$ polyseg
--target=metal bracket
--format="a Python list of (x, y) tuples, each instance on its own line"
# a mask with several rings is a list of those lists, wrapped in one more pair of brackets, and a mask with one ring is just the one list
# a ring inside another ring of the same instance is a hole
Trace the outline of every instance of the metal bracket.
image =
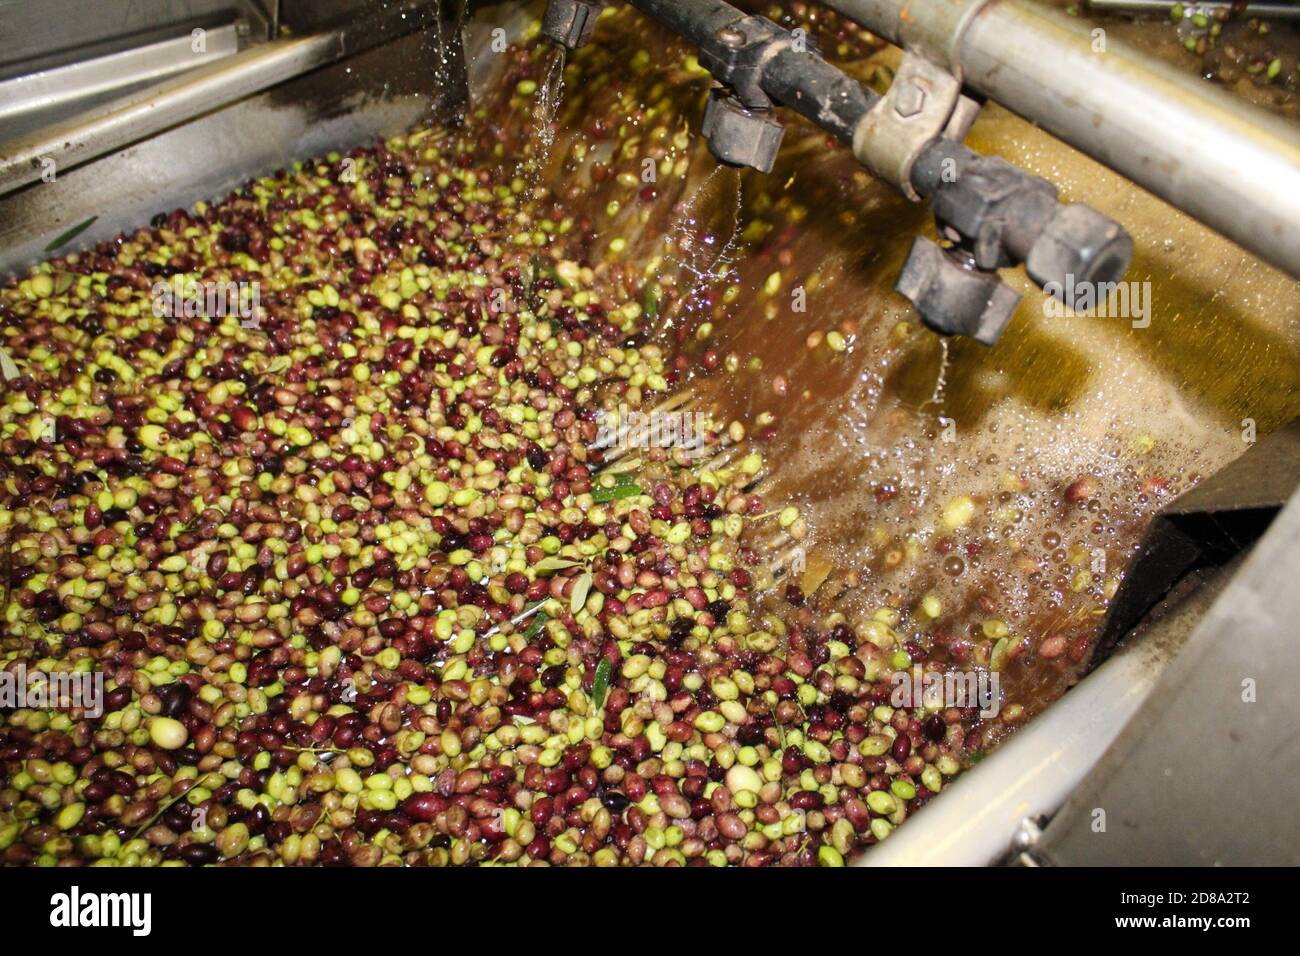
[(959, 53), (961, 39), (971, 21), (990, 0), (947, 0), (926, 7), (924, 16), (907, 16), (906, 5), (899, 13), (898, 41), (905, 51), (895, 78), (882, 101), (869, 111), (854, 132), (853, 147), (855, 157), (916, 202), (922, 198), (913, 188), (910, 177), (913, 165), (926, 146), (939, 136), (961, 142), (980, 108), (979, 102), (962, 94), (962, 71)]
[(960, 177), (936, 190), (932, 202), (936, 220), (947, 238), (969, 246), (980, 269), (991, 270), (1008, 266), (1013, 261), (1022, 261), (1057, 208), (1057, 191), (1048, 181), (1029, 176), (999, 157), (980, 157), (962, 166)]
[(1034, 868), (1053, 866), (1054, 862), (1042, 852), (1041, 841), (1043, 833), (1038, 821), (1031, 817), (1026, 817), (1021, 820), (1012, 838), (1011, 853), (1009, 860), (1011, 866)]
[(980, 109), (978, 103), (962, 94), (960, 81), (955, 75), (919, 54), (905, 51), (895, 78), (885, 96), (865, 114), (854, 131), (853, 152), (857, 158), (879, 176), (898, 188), (912, 201), (922, 200), (911, 183), (912, 167), (927, 145), (939, 137), (961, 140)]
[(762, 73), (767, 61), (788, 44), (786, 32), (766, 18), (758, 16), (746, 16), (722, 27), (715, 35), (716, 43), (700, 45), (698, 56), (700, 64), (718, 80), (733, 91), (745, 107), (752, 110), (772, 107), (771, 100), (761, 86)]
[(931, 0), (918, 11), (909, 11), (906, 5), (899, 12), (898, 44), (905, 49), (919, 54), (945, 69), (961, 82), (962, 76), (960, 57), (960, 44), (968, 26), (990, 0)]
[(711, 90), (701, 128), (715, 157), (728, 164), (751, 167), (768, 174), (773, 167), (785, 128), (771, 113), (772, 101), (762, 87), (763, 72), (770, 59), (787, 46), (787, 34), (773, 22), (760, 16), (744, 16), (717, 29), (711, 42), (699, 46), (699, 63), (722, 85)]

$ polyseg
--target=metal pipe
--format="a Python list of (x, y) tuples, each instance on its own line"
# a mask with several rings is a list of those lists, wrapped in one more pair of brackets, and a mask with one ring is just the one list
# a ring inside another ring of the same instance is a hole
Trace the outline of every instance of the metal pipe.
[[(819, 57), (785, 48), (778, 49), (764, 66), (762, 77), (764, 90), (775, 102), (792, 109), (846, 143), (852, 144), (854, 131), (862, 118), (881, 98), (878, 94)], [(745, 15), (724, 0), (695, 0), (687, 5), (676, 0), (628, 0), (630, 5), (660, 22), (699, 48), (717, 44), (718, 33)], [(976, 158), (976, 154), (965, 146), (946, 140), (936, 140), (918, 161), (912, 183), (920, 195), (929, 197), (941, 183), (940, 172), (944, 160), (951, 159), (960, 167)]]
[(778, 51), (769, 62), (764, 72), (765, 85), (772, 97), (848, 144), (852, 144), (854, 131), (862, 118), (880, 99), (878, 94), (819, 58), (806, 56), (786, 48)]
[[(1300, 277), (1300, 129), (1224, 91), (1109, 39), (1096, 51), (1090, 25), (1022, 0), (991, 0), (966, 23), (957, 50), (965, 84), (1040, 126), (1295, 277)], [(901, 0), (821, 0), (826, 5), (889, 40), (899, 40)], [(911, 0), (906, 5), (910, 18), (921, 18), (952, 6), (944, 0)]]
[[(969, 335), (986, 344), (996, 341), (1020, 298), (992, 277), (995, 267), (1022, 262), (1034, 282), (1056, 296), (1076, 281), (1086, 286), (1120, 279), (1131, 261), (1132, 240), (1116, 222), (1083, 205), (1061, 205), (1051, 185), (1005, 164), (990, 163), (943, 133), (956, 127), (943, 95), (932, 84), (942, 76), (955, 109), (961, 110), (957, 81), (938, 69), (939, 76), (914, 79), (899, 75), (885, 100), (811, 51), (795, 47), (790, 34), (763, 18), (749, 17), (723, 0), (628, 0), (629, 4), (686, 38), (698, 48), (700, 61), (747, 111), (768, 109), (774, 102), (791, 108), (852, 146), (856, 157), (913, 199), (934, 198), (936, 214), (952, 236), (961, 236), (981, 276), (972, 284), (970, 270), (951, 261), (938, 246), (925, 240), (909, 259), (897, 289), (914, 303), (925, 321), (944, 333)], [(715, 111), (730, 109), (711, 99), (705, 122), (712, 150), (723, 160), (770, 170), (774, 152), (766, 119)], [(983, 0), (955, 0), (935, 23), (902, 23), (903, 32), (939, 58), (952, 62), (958, 38)], [(547, 35), (566, 45), (581, 42), (586, 28), (575, 30), (579, 3), (552, 1), (547, 20), (555, 20)], [(912, 89), (921, 100), (917, 108), (905, 113), (901, 99), (890, 105), (894, 92)], [(938, 111), (926, 117), (926, 87), (917, 84), (926, 82)], [(920, 114), (926, 125), (909, 128), (904, 121)]]
[[(762, 80), (763, 91), (776, 102), (794, 110), (843, 141), (851, 144), (854, 130), (861, 118), (880, 98), (877, 94), (816, 55), (783, 46), (776, 49), (763, 65)], [(745, 15), (724, 0), (698, 0), (686, 5), (677, 0), (629, 0), (630, 5), (660, 22), (698, 47), (717, 46), (719, 33)]]
[(720, 0), (696, 0), (686, 3), (676, 0), (629, 0), (630, 5), (657, 20), (695, 45), (705, 45), (714, 42), (718, 32), (742, 15), (736, 8)]

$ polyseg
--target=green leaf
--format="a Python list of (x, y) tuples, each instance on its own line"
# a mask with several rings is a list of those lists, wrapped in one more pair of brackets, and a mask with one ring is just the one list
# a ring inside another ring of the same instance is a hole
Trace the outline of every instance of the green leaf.
[(603, 705), (608, 689), (612, 673), (612, 666), (608, 658), (602, 657), (598, 665), (594, 676), (591, 696), (595, 708), (600, 709)]
[(989, 668), (991, 672), (997, 672), (1001, 670), (1006, 661), (1006, 657), (1014, 642), (1011, 637), (1002, 637), (996, 642), (990, 655)]
[(592, 497), (594, 503), (602, 504), (643, 494), (643, 491), (629, 476), (626, 481), (622, 480), (623, 476), (619, 476), (621, 480), (612, 487), (607, 488), (603, 487), (593, 490)]
[(648, 322), (654, 322), (658, 316), (659, 300), (658, 287), (654, 284), (648, 284), (645, 291), (643, 310), (644, 316)]
[(559, 570), (580, 566), (581, 562), (569, 559), (562, 558), (555, 556), (549, 556), (540, 560), (534, 568), (535, 571), (540, 574), (550, 573)]
[(71, 241), (91, 226), (98, 219), (98, 215), (92, 216), (61, 234), (44, 247), (44, 252), (51, 252)]
[(588, 570), (578, 578), (574, 585), (571, 595), (570, 609), (574, 615), (578, 614), (584, 606), (593, 580), (593, 574)]
[(533, 617), (523, 635), (526, 640), (532, 640), (541, 631), (548, 619), (545, 613), (538, 611)]
[(6, 349), (0, 347), (0, 373), (6, 381), (18, 378), (22, 373)]

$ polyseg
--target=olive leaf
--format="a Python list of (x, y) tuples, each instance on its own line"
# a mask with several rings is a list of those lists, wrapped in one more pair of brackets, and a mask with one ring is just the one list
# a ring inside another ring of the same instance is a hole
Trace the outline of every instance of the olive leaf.
[(21, 372), (6, 349), (0, 347), (0, 374), (3, 374), (3, 378), (7, 381), (17, 378), (21, 375)]
[(574, 615), (578, 614), (584, 606), (593, 580), (592, 572), (586, 571), (576, 580), (571, 594), (570, 609)]
[(620, 475), (614, 487), (594, 489), (591, 494), (593, 502), (597, 504), (604, 504), (609, 502), (639, 495), (645, 492), (628, 476)]
[(539, 611), (530, 622), (528, 627), (523, 634), (525, 640), (531, 641), (541, 631), (548, 619), (547, 615)]
[(602, 658), (597, 666), (593, 682), (591, 695), (594, 707), (598, 709), (602, 707), (607, 693), (612, 672), (612, 666), (608, 658)]
[(534, 566), (534, 570), (539, 574), (550, 573), (559, 570), (580, 566), (581, 562), (554, 556), (548, 556), (540, 561)]
[(51, 252), (71, 241), (92, 225), (98, 218), (98, 216), (93, 216), (72, 227), (54, 239), (44, 247), (44, 252)]
[(644, 316), (648, 321), (653, 322), (657, 319), (659, 310), (659, 303), (660, 299), (656, 285), (648, 284), (645, 290), (643, 309)]

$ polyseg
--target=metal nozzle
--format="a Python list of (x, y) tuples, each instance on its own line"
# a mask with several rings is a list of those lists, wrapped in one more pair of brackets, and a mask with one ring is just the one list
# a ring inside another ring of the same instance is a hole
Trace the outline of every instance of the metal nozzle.
[(764, 173), (771, 172), (783, 137), (784, 127), (766, 110), (747, 110), (737, 98), (721, 87), (711, 91), (700, 132), (707, 138), (712, 154), (721, 161), (733, 165), (754, 168)]
[(586, 44), (589, 40), (601, 11), (601, 4), (596, 0), (549, 0), (542, 22), (542, 34), (554, 43), (570, 50), (576, 49)]
[(970, 256), (959, 249), (945, 250), (924, 237), (917, 237), (894, 289), (912, 301), (926, 325), (943, 334), (969, 336), (986, 345), (994, 345), (1020, 302), (1021, 295), (1000, 281), (995, 273), (978, 269)]

